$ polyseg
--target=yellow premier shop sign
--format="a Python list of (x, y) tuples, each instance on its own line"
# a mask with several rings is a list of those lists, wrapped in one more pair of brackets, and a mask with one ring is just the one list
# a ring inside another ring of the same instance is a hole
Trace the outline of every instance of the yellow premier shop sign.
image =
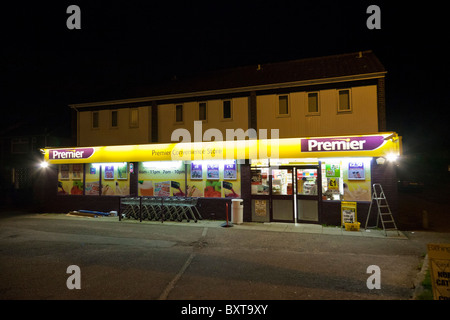
[(428, 257), (430, 265), (430, 272), (432, 284), (433, 291), (433, 295), (435, 300), (450, 300), (450, 244), (428, 244)]
[(111, 146), (80, 147), (66, 148), (46, 148), (44, 157), (47, 162), (56, 164), (85, 163), (125, 162), (131, 162), (185, 160), (185, 161), (204, 160), (253, 159), (311, 158), (332, 157), (382, 157), (392, 154), (398, 156), (401, 151), (401, 140), (397, 134), (391, 132), (365, 135), (306, 138), (269, 139), (253, 140), (176, 143)]

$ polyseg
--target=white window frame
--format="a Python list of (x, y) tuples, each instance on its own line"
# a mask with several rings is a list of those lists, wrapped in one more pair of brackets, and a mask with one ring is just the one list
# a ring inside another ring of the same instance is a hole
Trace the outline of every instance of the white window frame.
[[(277, 100), (276, 105), (276, 116), (279, 117), (290, 117), (291, 115), (291, 103), (290, 94), (278, 94), (276, 97)], [(285, 114), (280, 114), (280, 97), (282, 97), (285, 96), (287, 97), (287, 106), (288, 112)]]
[[(350, 113), (353, 111), (352, 100), (352, 92), (351, 88), (347, 88), (343, 89), (338, 89), (336, 90), (337, 104), (337, 113)], [(349, 93), (349, 109), (343, 110), (340, 109), (340, 100), (339, 95), (341, 91), (348, 91)]]
[[(308, 91), (305, 96), (306, 102), (306, 115), (311, 116), (319, 116), (321, 113), (320, 95), (320, 91)], [(317, 94), (317, 111), (315, 112), (310, 112), (309, 109), (309, 94)]]

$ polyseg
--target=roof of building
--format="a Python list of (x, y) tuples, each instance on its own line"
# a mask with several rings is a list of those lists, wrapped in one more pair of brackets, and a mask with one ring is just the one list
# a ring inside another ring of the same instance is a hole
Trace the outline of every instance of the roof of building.
[[(175, 79), (149, 88), (137, 89), (129, 98), (141, 97), (150, 101), (152, 97), (164, 97), (174, 95), (178, 95), (211, 92), (220, 90), (224, 93), (231, 89), (237, 89), (260, 90), (276, 84), (283, 84), (290, 85), (294, 83), (298, 85), (303, 82), (308, 83), (315, 79), (317, 83), (323, 82), (327, 79), (334, 79), (338, 81), (345, 78), (351, 81), (355, 76), (370, 75), (377, 78), (385, 75), (386, 71), (383, 65), (372, 51), (359, 52), (280, 62), (218, 70), (200, 74), (193, 77)], [(78, 106), (94, 105), (94, 103), (75, 105)]]

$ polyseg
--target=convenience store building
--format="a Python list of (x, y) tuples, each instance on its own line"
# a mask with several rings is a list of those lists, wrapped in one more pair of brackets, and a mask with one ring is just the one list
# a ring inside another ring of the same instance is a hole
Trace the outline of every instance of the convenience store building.
[(370, 203), (373, 183), (382, 184), (393, 213), (397, 214), (397, 182), (394, 163), (386, 160), (401, 154), (401, 137), (386, 129), (385, 69), (371, 50), (337, 55), (227, 69), (184, 79), (180, 76), (166, 83), (122, 96), (111, 93), (108, 100), (72, 104), (74, 147), (45, 149), (45, 160), (52, 165), (47, 171), (48, 179), (40, 185), (44, 198), (43, 210), (62, 212), (79, 209), (96, 210), (117, 210), (120, 196), (181, 196), (198, 197), (202, 217), (225, 219), (225, 203), (236, 197), (244, 200), (244, 221), (272, 221), (340, 224), (341, 201), (357, 201), (358, 221), (363, 219)]
[[(393, 181), (392, 171), (395, 165), (392, 161), (401, 154), (401, 140), (395, 132), (367, 135), (259, 140), (223, 141), (192, 143), (157, 144), (67, 148), (61, 149), (45, 149), (44, 159), (55, 169), (51, 183), (57, 196), (51, 203), (65, 211), (81, 209), (100, 210), (118, 210), (119, 199), (124, 196), (199, 197), (199, 210), (205, 219), (225, 219), (225, 204), (236, 198), (244, 199), (244, 221), (271, 222), (294, 222), (339, 225), (341, 220), (341, 201), (355, 201), (358, 206), (358, 221), (364, 221), (371, 198), (371, 187), (373, 183), (383, 183), (389, 191)], [(395, 201), (395, 195), (389, 193), (388, 197)]]

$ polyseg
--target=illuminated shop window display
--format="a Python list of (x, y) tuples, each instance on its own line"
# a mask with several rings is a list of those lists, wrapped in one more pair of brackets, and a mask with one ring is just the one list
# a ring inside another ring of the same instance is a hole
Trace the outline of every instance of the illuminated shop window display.
[(165, 197), (172, 196), (185, 196), (186, 192), (185, 187), (185, 167), (182, 161), (156, 161), (152, 162), (143, 162), (139, 163), (138, 196), (161, 196)]
[(85, 195), (99, 195), (100, 193), (100, 165), (91, 163), (92, 164), (86, 164), (86, 169), (85, 188)]
[[(124, 163), (109, 163), (101, 164), (102, 171), (101, 182), (102, 191), (101, 194), (105, 196), (112, 195), (117, 195), (122, 196), (129, 195), (130, 187), (128, 172), (128, 165), (125, 161)], [(98, 164), (97, 167), (101, 167)]]
[(83, 164), (62, 164), (58, 166), (58, 194), (65, 195), (83, 195), (83, 174), (84, 176), (83, 168)]
[(119, 195), (123, 196), (129, 194), (130, 187), (128, 171), (128, 165), (125, 161), (124, 163), (104, 163), (76, 164), (62, 164), (58, 165), (58, 194), (63, 195)]
[(143, 162), (139, 163), (139, 175), (138, 188), (140, 196), (178, 196), (197, 197), (220, 198), (238, 198), (240, 195), (240, 183), (239, 164), (234, 160), (204, 160), (202, 161), (165, 161)]
[(322, 196), (323, 200), (365, 201), (371, 201), (371, 166), (370, 168), (371, 158), (363, 157), (365, 158), (322, 159), (321, 158), (322, 182)]

